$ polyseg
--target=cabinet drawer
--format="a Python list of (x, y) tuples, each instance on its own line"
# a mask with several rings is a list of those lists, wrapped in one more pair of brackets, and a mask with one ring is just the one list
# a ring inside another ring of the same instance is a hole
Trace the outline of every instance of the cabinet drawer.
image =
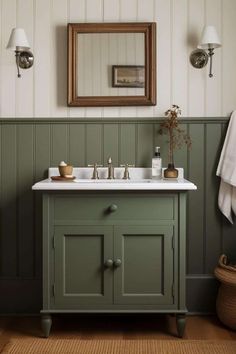
[(70, 195), (54, 196), (54, 218), (55, 222), (58, 220), (96, 220), (105, 222), (111, 220), (173, 220), (175, 217), (175, 207), (177, 204), (177, 196), (173, 195), (140, 195), (127, 195), (122, 195), (96, 196), (87, 195), (77, 196)]

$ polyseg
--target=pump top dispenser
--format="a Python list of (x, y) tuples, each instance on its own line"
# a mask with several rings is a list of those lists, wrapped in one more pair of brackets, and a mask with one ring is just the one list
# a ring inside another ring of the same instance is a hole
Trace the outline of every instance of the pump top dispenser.
[(155, 157), (159, 157), (160, 159), (160, 147), (155, 147)]
[(162, 160), (160, 154), (160, 147), (156, 146), (158, 147), (155, 147), (154, 156), (152, 159), (152, 178), (155, 179), (161, 179), (162, 177)]

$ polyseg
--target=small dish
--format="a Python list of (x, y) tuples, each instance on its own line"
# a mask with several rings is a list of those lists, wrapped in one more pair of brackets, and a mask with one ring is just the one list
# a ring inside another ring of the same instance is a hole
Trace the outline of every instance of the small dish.
[(54, 181), (71, 181), (75, 179), (77, 177), (73, 176), (64, 177), (60, 176), (51, 176), (50, 178)]

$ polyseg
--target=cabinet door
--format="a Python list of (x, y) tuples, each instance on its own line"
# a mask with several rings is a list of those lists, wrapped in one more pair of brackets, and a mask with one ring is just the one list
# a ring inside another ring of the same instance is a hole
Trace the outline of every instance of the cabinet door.
[(109, 304), (112, 302), (113, 286), (113, 267), (106, 267), (105, 262), (109, 259), (113, 260), (113, 228), (108, 226), (55, 226), (55, 308), (71, 309), (82, 308), (88, 305)]
[(116, 304), (140, 304), (169, 305), (174, 303), (172, 287), (173, 287), (173, 277), (174, 257), (172, 237), (173, 235), (173, 226), (116, 226), (114, 234), (114, 299)]

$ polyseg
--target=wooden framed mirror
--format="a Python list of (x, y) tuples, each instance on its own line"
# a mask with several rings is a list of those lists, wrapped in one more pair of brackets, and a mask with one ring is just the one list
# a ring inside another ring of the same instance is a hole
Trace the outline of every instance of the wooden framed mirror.
[(156, 105), (156, 23), (139, 23), (68, 23), (68, 106), (135, 106)]

